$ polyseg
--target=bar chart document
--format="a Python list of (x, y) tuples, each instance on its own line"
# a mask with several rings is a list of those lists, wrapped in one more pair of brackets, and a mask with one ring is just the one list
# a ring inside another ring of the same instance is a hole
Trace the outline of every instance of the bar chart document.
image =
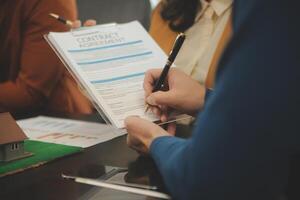
[(80, 85), (85, 90), (97, 109), (105, 120), (117, 128), (124, 128), (124, 119), (129, 116), (134, 115), (152, 121), (158, 121), (155, 115), (150, 112), (145, 114), (145, 105), (143, 83), (145, 73), (148, 69), (157, 68), (162, 68), (166, 62), (167, 56), (153, 40), (144, 28), (136, 21), (125, 24), (110, 24), (97, 26), (69, 32), (59, 33), (51, 32), (45, 37), (54, 50)]
[(30, 140), (32, 140), (50, 143), (61, 144), (71, 146), (75, 146), (85, 148), (104, 142), (111, 140), (124, 134), (122, 131), (118, 133), (112, 129), (112, 127), (104, 124), (74, 120), (41, 116), (36, 117), (17, 121), (18, 124), (25, 133)]

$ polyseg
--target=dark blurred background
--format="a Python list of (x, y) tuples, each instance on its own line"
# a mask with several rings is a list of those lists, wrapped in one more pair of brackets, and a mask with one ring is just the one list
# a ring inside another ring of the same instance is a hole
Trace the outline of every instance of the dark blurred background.
[(79, 18), (83, 21), (90, 19), (96, 19), (98, 24), (109, 23), (115, 22), (120, 23), (131, 22), (129, 21), (137, 20), (148, 30), (150, 22), (151, 11), (160, 0), (77, 0), (79, 14)]

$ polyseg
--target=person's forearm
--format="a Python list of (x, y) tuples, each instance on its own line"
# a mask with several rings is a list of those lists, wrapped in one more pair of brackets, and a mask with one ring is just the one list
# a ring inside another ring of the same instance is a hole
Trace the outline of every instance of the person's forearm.
[(175, 137), (163, 136), (165, 137), (160, 137), (155, 139), (152, 143), (150, 149), (150, 153), (154, 160), (158, 168), (162, 175), (166, 185), (171, 194), (176, 195), (183, 191), (179, 191), (181, 187), (184, 183), (183, 181), (185, 174), (180, 171), (184, 169), (184, 164), (187, 162), (183, 156), (183, 152), (187, 144), (187, 140)]
[(42, 95), (36, 90), (24, 84), (20, 83), (9, 82), (5, 82), (0, 84), (0, 110), (1, 110), (9, 112), (13, 112), (26, 110), (35, 109), (41, 107), (45, 101), (45, 100)]

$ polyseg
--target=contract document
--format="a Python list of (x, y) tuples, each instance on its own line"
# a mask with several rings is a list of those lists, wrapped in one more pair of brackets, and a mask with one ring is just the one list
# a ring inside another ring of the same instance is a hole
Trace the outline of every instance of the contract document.
[(133, 115), (153, 121), (159, 120), (151, 112), (145, 113), (145, 105), (143, 83), (145, 73), (148, 69), (157, 68), (161, 68), (165, 65), (167, 58), (165, 54), (138, 22), (134, 21), (126, 24), (109, 24), (80, 29), (75, 31), (60, 33), (51, 32), (45, 37), (54, 50), (64, 63), (73, 76), (85, 91), (93, 102), (95, 107), (105, 120), (118, 128), (124, 128), (124, 119), (129, 116)]

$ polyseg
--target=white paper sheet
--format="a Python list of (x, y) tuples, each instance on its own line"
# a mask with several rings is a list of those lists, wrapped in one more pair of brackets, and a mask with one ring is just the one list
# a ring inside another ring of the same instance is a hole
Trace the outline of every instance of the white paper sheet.
[(65, 119), (40, 116), (39, 117), (22, 120), (17, 121), (18, 124), (23, 130), (29, 139), (33, 140), (66, 145), (86, 148), (115, 138), (124, 134), (123, 132), (118, 133), (114, 130), (112, 130), (112, 127), (104, 124)]
[(124, 120), (127, 116), (136, 115), (149, 120), (154, 121), (158, 120), (154, 114), (150, 113), (145, 113), (145, 108), (143, 84), (144, 75), (147, 70), (153, 68), (161, 68), (165, 65), (167, 58), (164, 53), (137, 21), (125, 24), (113, 25), (102, 25), (82, 30), (64, 33), (49, 33), (48, 40), (52, 45), (67, 65), (68, 68), (95, 102), (98, 107), (115, 127), (120, 128), (124, 128)]

